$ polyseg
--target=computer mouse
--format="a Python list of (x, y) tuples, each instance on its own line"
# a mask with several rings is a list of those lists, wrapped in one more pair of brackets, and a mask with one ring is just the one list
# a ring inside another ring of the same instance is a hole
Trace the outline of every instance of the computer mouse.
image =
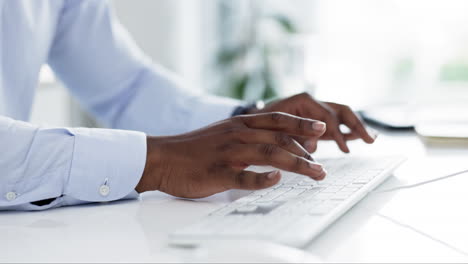
[(323, 263), (318, 258), (307, 252), (296, 248), (286, 246), (272, 242), (255, 240), (228, 240), (224, 241), (215, 241), (203, 243), (194, 252), (190, 260), (195, 263)]

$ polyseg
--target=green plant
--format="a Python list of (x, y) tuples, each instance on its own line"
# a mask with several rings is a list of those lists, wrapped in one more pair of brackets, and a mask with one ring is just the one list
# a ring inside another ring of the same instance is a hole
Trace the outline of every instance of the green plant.
[[(242, 38), (233, 45), (221, 48), (218, 54), (216, 63), (218, 70), (223, 76), (225, 80), (218, 92), (223, 95), (241, 99), (267, 99), (275, 97), (277, 94), (276, 82), (274, 76), (274, 57), (282, 48), (280, 39), (286, 37), (291, 34), (297, 33), (297, 27), (290, 17), (284, 14), (276, 13), (268, 13), (263, 10), (256, 4), (255, 0), (251, 0), (250, 17), (249, 22)], [(266, 31), (273, 34), (265, 34)]]

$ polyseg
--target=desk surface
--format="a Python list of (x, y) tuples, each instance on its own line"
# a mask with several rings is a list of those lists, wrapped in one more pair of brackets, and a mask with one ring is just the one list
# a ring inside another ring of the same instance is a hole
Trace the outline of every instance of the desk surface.
[[(0, 262), (6, 262), (158, 262), (183, 261), (190, 258), (191, 251), (167, 247), (166, 238), (169, 233), (195, 221), (226, 203), (242, 195), (240, 191), (232, 191), (198, 201), (181, 200), (156, 192), (143, 195), (140, 201), (130, 201), (56, 209), (44, 212), (16, 212), (0, 213)], [(308, 251), (325, 261), (336, 262), (431, 262), (468, 261), (468, 211), (464, 209), (468, 200), (468, 174), (412, 189), (379, 194), (371, 194), (324, 232), (307, 247)], [(410, 159), (379, 189), (385, 189), (418, 182), (461, 170), (468, 169), (468, 146), (430, 146), (424, 143), (413, 134), (400, 132), (395, 134), (383, 133), (375, 145), (369, 146), (356, 142), (351, 145), (353, 152), (359, 155), (383, 155), (404, 153)], [(314, 155), (320, 157), (340, 155), (332, 143), (326, 142), (320, 144), (320, 151)]]

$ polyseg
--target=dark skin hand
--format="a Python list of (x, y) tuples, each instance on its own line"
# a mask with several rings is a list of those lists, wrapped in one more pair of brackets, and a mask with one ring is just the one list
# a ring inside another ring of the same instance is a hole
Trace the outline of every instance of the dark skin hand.
[[(317, 101), (307, 93), (303, 93), (286, 99), (276, 101), (269, 104), (262, 110), (252, 110), (250, 114), (273, 112), (282, 112), (305, 118), (309, 118), (322, 121), (327, 124), (327, 130), (324, 135), (319, 139), (328, 140), (334, 140), (342, 151), (346, 153), (350, 152), (347, 142), (353, 140), (360, 139), (369, 144), (373, 144), (378, 135), (368, 132), (360, 118), (348, 106), (332, 103)], [(299, 142), (311, 153), (315, 152), (317, 148), (317, 138), (294, 137)], [(351, 133), (342, 133), (340, 129), (340, 125), (345, 125), (350, 129)]]
[(182, 198), (201, 198), (232, 189), (258, 190), (273, 186), (280, 181), (281, 176), (279, 170), (265, 173), (257, 173), (245, 170), (249, 165), (269, 165), (284, 170), (301, 174), (316, 180), (323, 180), (327, 174), (321, 165), (314, 162), (311, 155), (292, 137), (318, 138), (325, 133), (326, 129), (325, 123), (318, 121), (294, 116), (289, 114), (275, 112), (234, 117), (193, 132), (176, 136), (164, 137), (148, 137), (147, 144), (147, 163), (142, 177), (135, 190), (139, 192), (158, 190)]
[[(157, 190), (182, 198), (201, 198), (232, 189), (258, 190), (273, 186), (280, 181), (281, 175), (279, 171), (264, 173), (257, 173), (245, 170), (249, 165), (267, 165), (304, 175), (316, 180), (323, 180), (327, 172), (309, 155), (316, 150), (318, 139), (335, 140), (342, 151), (348, 153), (347, 141), (361, 138), (369, 144), (374, 142), (375, 136), (368, 132), (359, 118), (348, 106), (317, 101), (307, 94), (301, 94), (282, 100), (272, 102), (263, 109), (250, 112), (249, 115), (233, 117), (199, 130), (177, 136), (163, 137), (147, 137), (147, 163), (142, 177), (136, 189), (139, 193)], [(341, 132), (340, 127), (343, 123), (352, 131), (346, 134)]]

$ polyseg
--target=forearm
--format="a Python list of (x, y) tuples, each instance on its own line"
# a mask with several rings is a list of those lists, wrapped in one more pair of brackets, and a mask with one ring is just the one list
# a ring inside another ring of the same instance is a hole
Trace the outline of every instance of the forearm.
[(136, 91), (123, 109), (110, 125), (114, 128), (142, 131), (148, 134), (162, 136), (178, 134), (189, 132), (230, 117), (236, 108), (244, 103), (237, 100), (210, 95), (197, 90), (193, 87), (189, 88), (179, 81), (176, 76), (159, 67), (150, 64), (143, 67), (146, 67), (139, 76), (139, 80), (135, 82), (133, 87), (128, 88)]
[(56, 35), (50, 51), (48, 61), (57, 75), (73, 93), (80, 103), (103, 123), (107, 127), (140, 131), (153, 135), (167, 135), (187, 132), (229, 117), (234, 110), (242, 102), (198, 93), (196, 87), (186, 87), (178, 81), (175, 75), (153, 63), (139, 48), (128, 33), (117, 20), (107, 0), (100, 1), (67, 1), (56, 30)]

